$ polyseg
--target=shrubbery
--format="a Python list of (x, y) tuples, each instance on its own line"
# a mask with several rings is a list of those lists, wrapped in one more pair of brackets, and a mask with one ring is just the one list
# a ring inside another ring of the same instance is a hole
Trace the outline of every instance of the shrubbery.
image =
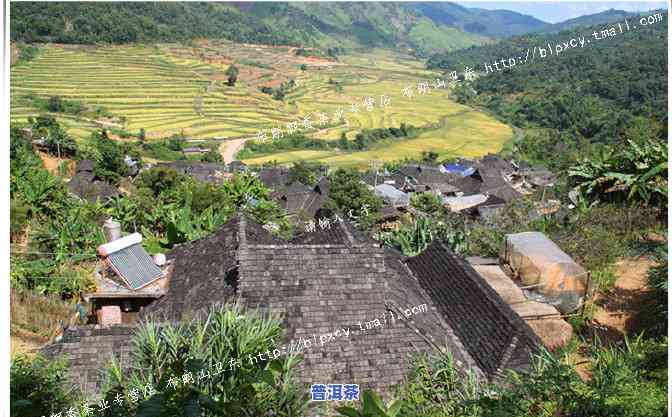
[[(255, 356), (260, 352), (276, 349), (282, 335), (280, 321), (276, 318), (241, 309), (237, 305), (215, 308), (206, 315), (197, 318), (188, 323), (159, 325), (151, 323), (143, 323), (133, 340), (132, 373), (128, 376), (123, 376), (118, 364), (113, 363), (108, 370), (107, 396), (111, 401), (118, 392), (128, 398), (131, 388), (142, 390), (148, 384), (156, 388), (157, 393), (151, 397), (140, 401), (137, 406), (128, 410), (126, 415), (140, 417), (155, 415), (180, 417), (185, 415), (238, 416), (246, 415), (253, 416), (269, 415), (291, 417), (304, 415), (308, 402), (307, 394), (295, 381), (295, 369), (299, 362), (296, 356), (286, 356), (277, 359), (252, 363), (248, 355)], [(189, 372), (193, 376), (193, 383), (183, 383), (182, 376)], [(178, 382), (176, 387), (169, 387), (170, 378), (175, 378)], [(201, 372), (207, 372), (208, 378), (200, 378)], [(240, 361), (234, 366), (230, 365), (230, 360)], [(216, 373), (218, 362), (222, 372)]]
[(58, 413), (68, 408), (76, 398), (75, 394), (67, 388), (66, 371), (68, 364), (64, 361), (52, 361), (40, 356), (32, 358), (23, 355), (19, 355), (12, 358), (10, 372), (10, 410), (12, 417), (38, 417)]

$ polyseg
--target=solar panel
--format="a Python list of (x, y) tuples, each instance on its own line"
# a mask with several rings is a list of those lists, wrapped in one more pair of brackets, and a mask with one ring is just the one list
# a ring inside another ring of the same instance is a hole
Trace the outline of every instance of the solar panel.
[(162, 277), (163, 273), (154, 263), (151, 257), (144, 249), (140, 243), (138, 243), (113, 253), (107, 256), (114, 269), (126, 283), (130, 289), (136, 290), (141, 288)]

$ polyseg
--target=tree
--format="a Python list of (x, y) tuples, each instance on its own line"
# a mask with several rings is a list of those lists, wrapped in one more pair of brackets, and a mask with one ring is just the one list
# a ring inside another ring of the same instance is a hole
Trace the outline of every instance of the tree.
[(440, 197), (430, 192), (425, 192), (421, 193), (414, 193), (411, 199), (412, 206), (425, 213), (432, 214), (441, 211), (443, 207)]
[(342, 132), (338, 142), (339, 144), (339, 148), (344, 149), (342, 150), (347, 150), (350, 148), (350, 144), (345, 133), (346, 132)]
[(136, 181), (136, 186), (139, 188), (145, 188), (150, 189), (154, 197), (158, 197), (163, 192), (167, 192), (177, 186), (177, 184), (183, 179), (175, 170), (170, 168), (157, 166), (142, 172)]
[(44, 145), (48, 150), (50, 154), (67, 157), (74, 156), (77, 152), (77, 146), (74, 140), (60, 125), (53, 116), (45, 115), (39, 115), (30, 128), (39, 138), (44, 140)]
[(303, 184), (311, 186), (315, 184), (317, 180), (315, 175), (303, 160), (295, 163), (289, 170), (289, 178), (288, 182), (291, 183), (297, 181)]
[(201, 162), (222, 163), (223, 159), (220, 153), (217, 149), (211, 149), (210, 151), (206, 153), (201, 156)]
[(352, 210), (352, 216), (357, 217), (357, 222), (363, 226), (371, 224), (375, 219), (375, 214), (382, 206), (382, 200), (374, 195), (374, 194), (362, 181), (361, 175), (357, 170), (340, 168), (329, 176), (330, 184), (329, 200), (326, 208), (339, 209), (346, 215)]
[(422, 161), (428, 163), (432, 164), (435, 163), (439, 155), (436, 152), (432, 151), (423, 151), (422, 154)]
[(273, 99), (280, 101), (284, 100), (285, 94), (284, 90), (282, 88), (274, 91), (273, 95)]
[(183, 148), (186, 141), (186, 140), (183, 135), (184, 134), (174, 134), (168, 139), (167, 146), (170, 150), (177, 151), (182, 151)]
[(63, 104), (62, 100), (60, 96), (53, 96), (49, 98), (48, 106), (48, 110), (52, 112), (62, 112), (63, 110)]
[(238, 68), (233, 65), (233, 64), (226, 70), (225, 75), (229, 76), (227, 82), (228, 86), (234, 86), (237, 80), (237, 77), (239, 72)]
[(364, 133), (357, 133), (355, 137), (354, 145), (355, 149), (362, 150), (366, 149), (367, 144), (366, 143), (366, 138)]
[(123, 176), (127, 176), (128, 168), (124, 160), (124, 155), (120, 146), (114, 141), (109, 138), (104, 130), (92, 133), (91, 138), (94, 149), (94, 157), (96, 161), (95, 170), (96, 175), (115, 183)]

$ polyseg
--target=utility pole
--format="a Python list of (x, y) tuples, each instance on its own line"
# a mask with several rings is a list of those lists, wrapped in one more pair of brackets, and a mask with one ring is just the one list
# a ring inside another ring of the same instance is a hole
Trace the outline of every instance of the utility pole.
[(370, 162), (370, 166), (373, 171), (374, 169), (375, 174), (374, 175), (374, 189), (377, 185), (377, 182), (378, 170), (380, 162), (381, 161), (375, 160), (371, 160)]

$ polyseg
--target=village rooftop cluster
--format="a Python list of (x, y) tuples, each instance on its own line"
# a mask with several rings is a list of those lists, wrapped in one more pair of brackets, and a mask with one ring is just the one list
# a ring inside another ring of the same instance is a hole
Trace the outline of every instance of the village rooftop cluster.
[[(244, 359), (254, 363), (277, 358), (289, 352), (303, 354), (299, 377), (302, 382), (341, 381), (346, 372), (354, 383), (386, 393), (405, 376), (410, 352), (429, 351), (440, 345), (451, 352), (459, 369), (490, 380), (506, 370), (529, 367), (529, 354), (541, 346), (556, 348), (571, 338), (571, 327), (560, 316), (579, 307), (587, 292), (586, 273), (542, 234), (509, 235), (501, 259), (463, 260), (437, 240), (417, 256), (408, 257), (376, 241), (355, 226), (361, 216), (374, 216), (376, 229), (383, 231), (398, 228), (404, 216), (424, 215), (409, 204), (413, 193), (433, 193), (448, 210), (461, 215), (488, 218), (509, 202), (553, 184), (554, 174), (491, 155), (478, 160), (463, 160), (437, 165), (411, 163), (393, 168), (373, 168), (363, 176), (363, 184), (386, 202), (378, 212), (365, 207), (344, 214), (326, 208), (330, 191), (329, 171), (323, 168), (313, 186), (291, 181), (289, 169), (282, 167), (251, 168), (240, 162), (229, 164), (185, 162), (162, 164), (199, 181), (221, 184), (237, 172), (248, 172), (272, 190), (271, 197), (286, 211), (301, 233), (289, 241), (274, 235), (274, 224), (259, 224), (240, 212), (211, 235), (176, 246), (171, 252), (149, 254), (143, 246), (142, 235), (122, 230), (119, 223), (110, 218), (103, 227), (108, 242), (98, 248), (98, 265), (95, 276), (96, 289), (83, 297), (91, 305), (86, 324), (70, 327), (43, 351), (50, 357), (70, 356), (70, 378), (91, 400), (98, 397), (103, 379), (97, 370), (114, 355), (123, 367), (131, 366), (129, 341), (141, 320), (180, 321), (225, 302), (240, 302), (247, 307), (281, 315), (293, 343)], [(82, 184), (96, 185), (86, 161), (81, 161), (71, 191), (76, 194)], [(525, 292), (504, 271), (502, 261), (531, 289)], [(543, 275), (549, 264), (559, 266), (561, 273), (550, 280)], [(112, 192), (94, 190), (81, 198), (111, 198)], [(535, 208), (540, 214), (557, 209), (550, 200)], [(526, 276), (520, 265), (535, 265), (533, 276)], [(232, 359), (231, 367), (241, 365)]]

